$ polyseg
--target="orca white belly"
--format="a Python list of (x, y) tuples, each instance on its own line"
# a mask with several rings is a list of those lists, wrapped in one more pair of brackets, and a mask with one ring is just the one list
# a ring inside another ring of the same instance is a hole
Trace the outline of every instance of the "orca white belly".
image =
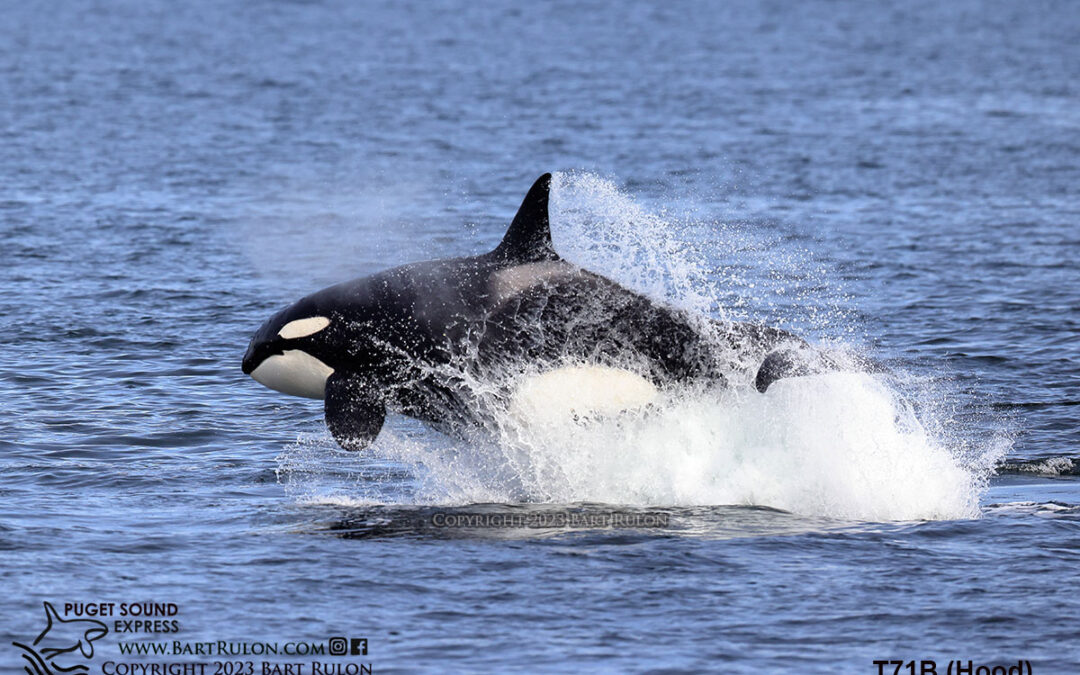
[(631, 371), (595, 365), (565, 367), (528, 377), (516, 388), (511, 400), (511, 413), (523, 421), (536, 422), (557, 422), (576, 419), (608, 417), (643, 408), (658, 397), (657, 388), (650, 381)]

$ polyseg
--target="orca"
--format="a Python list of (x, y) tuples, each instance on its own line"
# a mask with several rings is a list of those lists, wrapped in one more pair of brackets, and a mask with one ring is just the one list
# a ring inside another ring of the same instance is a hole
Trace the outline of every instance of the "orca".
[[(493, 401), (526, 416), (542, 399), (585, 397), (580, 407), (620, 409), (646, 405), (659, 391), (676, 386), (726, 388), (750, 363), (751, 383), (762, 393), (778, 378), (806, 373), (803, 363), (791, 356), (809, 348), (806, 342), (788, 332), (757, 324), (720, 321), (661, 303), (560, 258), (552, 245), (548, 209), (551, 174), (543, 174), (529, 190), (502, 241), (494, 250), (476, 256), (411, 263), (321, 290), (274, 314), (254, 335), (243, 358), (242, 370), (264, 386), (287, 394), (324, 400), (325, 421), (335, 441), (347, 450), (363, 450), (377, 437), (388, 411), (413, 417), (440, 431), (459, 436), (491, 419)], [(534, 376), (529, 386), (518, 386), (526, 376)]]

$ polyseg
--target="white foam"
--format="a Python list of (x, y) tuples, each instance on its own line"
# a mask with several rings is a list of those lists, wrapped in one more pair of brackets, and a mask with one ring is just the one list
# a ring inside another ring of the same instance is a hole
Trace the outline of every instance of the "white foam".
[[(627, 505), (760, 505), (808, 515), (873, 521), (977, 517), (990, 469), (1006, 447), (982, 447), (964, 438), (951, 438), (942, 431), (951, 427), (952, 402), (925, 387), (914, 394), (928, 402), (917, 415), (888, 379), (863, 373), (836, 373), (777, 381), (764, 396), (746, 385), (721, 392), (664, 392), (642, 412), (586, 420), (567, 415), (522, 420), (520, 410), (499, 415), (475, 438), (457, 443), (394, 417), (362, 458), (351, 457), (353, 473), (328, 480), (318, 466), (323, 459), (337, 470), (346, 466), (327, 435), (307, 439), (282, 453), (283, 477), (293, 496), (307, 500), (356, 500), (360, 503), (463, 504), (486, 502), (597, 502)], [(569, 259), (647, 293), (702, 312), (716, 305), (718, 279), (727, 287), (753, 288), (754, 284), (730, 269), (709, 270), (698, 253), (678, 241), (678, 234), (664, 219), (641, 208), (607, 181), (587, 175), (556, 176), (552, 215), (558, 251)], [(841, 311), (814, 315), (824, 323), (844, 318)], [(479, 398), (485, 395), (483, 383), (471, 383)], [(770, 297), (758, 296), (751, 303), (771, 305)], [(404, 467), (408, 475), (402, 476), (385, 467)]]
[(451, 453), (436, 456), (413, 444), (380, 438), (379, 454), (408, 464), (422, 462), (436, 479), (419, 498), (423, 501), (462, 503), (489, 501), (597, 502), (633, 505), (764, 505), (810, 515), (877, 521), (977, 517), (978, 498), (984, 479), (980, 472), (964, 466), (945, 447), (934, 440), (884, 385), (869, 374), (837, 373), (780, 381), (763, 396), (752, 391), (671, 399), (648, 414), (582, 424), (569, 420), (562, 424), (506, 425), (499, 443), (460, 445)]

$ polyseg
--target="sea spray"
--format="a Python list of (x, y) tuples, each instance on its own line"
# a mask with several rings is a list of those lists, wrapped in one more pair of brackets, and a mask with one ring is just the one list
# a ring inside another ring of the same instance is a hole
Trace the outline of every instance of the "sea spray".
[[(804, 515), (865, 520), (965, 518), (978, 516), (978, 499), (995, 454), (942, 433), (942, 406), (923, 406), (917, 415), (910, 401), (935, 396), (924, 389), (898, 391), (896, 375), (840, 372), (778, 381), (763, 396), (741, 381), (726, 390), (668, 390), (642, 410), (591, 417), (551, 410), (530, 417), (498, 398), (499, 388), (478, 380), (467, 384), (492, 413), (489, 423), (466, 439), (450, 439), (399, 418), (386, 427), (375, 445), (359, 457), (337, 451), (323, 435), (306, 436), (282, 453), (280, 477), (297, 500), (339, 503), (460, 504), (484, 502), (601, 503), (641, 506), (755, 505), (779, 508)], [(703, 314), (714, 311), (723, 291), (717, 282), (740, 275), (728, 269), (712, 275), (703, 250), (685, 244), (691, 225), (672, 222), (638, 205), (610, 182), (589, 174), (556, 175), (552, 212), (556, 248), (566, 258), (653, 297)], [(752, 280), (735, 286), (756, 291), (748, 302), (778, 305), (771, 297), (788, 291), (784, 286), (758, 288)], [(829, 319), (826, 333), (844, 323), (845, 309), (819, 306), (804, 317)]]

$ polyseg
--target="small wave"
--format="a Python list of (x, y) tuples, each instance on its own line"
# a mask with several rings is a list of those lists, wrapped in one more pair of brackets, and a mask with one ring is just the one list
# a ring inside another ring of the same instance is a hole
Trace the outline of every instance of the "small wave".
[(1080, 514), (1080, 505), (1057, 502), (1039, 502), (1023, 501), (991, 504), (986, 507), (987, 514), (1014, 514), (1033, 515), (1052, 519), (1059, 518), (1072, 520)]
[(996, 470), (998, 474), (1021, 474), (1045, 476), (1073, 476), (1080, 475), (1080, 459), (1065, 457), (1053, 457), (1045, 459), (1004, 463), (998, 466)]
[(596, 537), (607, 546), (620, 543), (631, 544), (656, 537), (667, 537), (672, 535), (723, 539), (800, 534), (827, 531), (868, 531), (863, 527), (843, 520), (804, 517), (781, 510), (753, 506), (645, 507), (588, 503), (554, 504), (472, 504), (464, 506), (438, 506), (361, 504), (332, 499), (303, 502), (303, 507), (320, 506), (307, 514), (313, 518), (293, 531), (355, 539), (407, 537), (416, 538), (515, 539), (572, 536), (578, 539)]

